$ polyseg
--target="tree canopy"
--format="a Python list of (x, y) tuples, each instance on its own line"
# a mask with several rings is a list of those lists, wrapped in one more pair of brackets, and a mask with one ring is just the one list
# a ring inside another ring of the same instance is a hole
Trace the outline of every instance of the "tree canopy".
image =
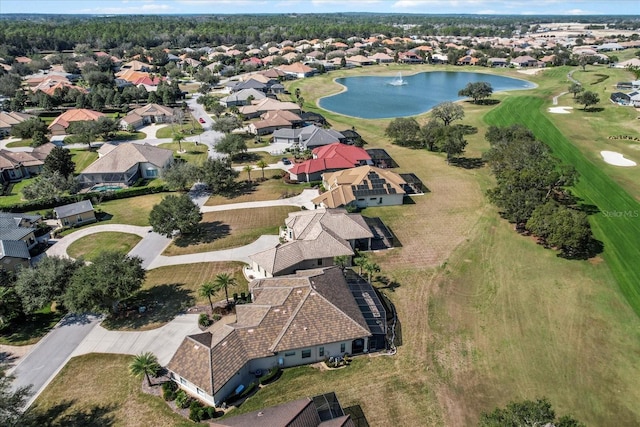
[(390, 122), (385, 131), (385, 135), (393, 140), (393, 143), (401, 146), (417, 148), (420, 144), (419, 135), (420, 127), (415, 118), (396, 118)]
[(489, 97), (493, 94), (493, 89), (490, 83), (486, 82), (471, 82), (466, 85), (466, 87), (462, 89), (458, 92), (459, 96), (471, 97), (476, 104), (481, 100)]
[(149, 222), (155, 232), (171, 238), (175, 231), (185, 234), (193, 233), (197, 228), (202, 216), (200, 209), (191, 199), (188, 194), (184, 194), (176, 196), (172, 195), (167, 196), (158, 204), (153, 207), (149, 216)]
[(536, 401), (526, 400), (519, 402), (510, 402), (504, 409), (496, 408), (492, 413), (482, 413), (479, 424), (480, 427), (502, 427), (543, 426), (550, 424), (556, 427), (584, 427), (584, 424), (567, 415), (557, 418), (554, 410), (551, 404), (545, 397)]
[(236, 178), (240, 174), (231, 167), (231, 158), (217, 159), (208, 158), (201, 167), (201, 180), (210, 190), (214, 194), (231, 194), (237, 189)]
[(55, 172), (59, 172), (63, 177), (67, 177), (73, 174), (75, 169), (75, 163), (73, 162), (71, 152), (65, 148), (55, 146), (44, 160), (43, 170), (45, 173), (52, 174)]
[(464, 118), (464, 111), (463, 107), (455, 103), (451, 102), (444, 102), (435, 106), (432, 111), (432, 117), (441, 120), (445, 126), (449, 126), (452, 122), (456, 120), (460, 120)]
[(74, 274), (63, 298), (64, 304), (71, 312), (79, 313), (86, 312), (115, 313), (120, 301), (130, 296), (141, 288), (145, 275), (145, 271), (142, 267), (142, 259), (138, 257), (131, 257), (123, 253), (112, 251), (105, 251), (100, 253), (92, 263), (82, 267)]
[(241, 135), (227, 133), (217, 142), (215, 148), (218, 152), (229, 155), (233, 159), (240, 154), (247, 151), (247, 147), (245, 139)]
[(595, 92), (587, 91), (582, 91), (576, 98), (576, 102), (584, 106), (584, 110), (587, 110), (590, 106), (598, 104), (600, 101), (599, 96)]
[(227, 134), (231, 133), (233, 130), (238, 128), (242, 126), (242, 120), (235, 116), (223, 116), (225, 117), (220, 117), (216, 120), (212, 126), (213, 130)]

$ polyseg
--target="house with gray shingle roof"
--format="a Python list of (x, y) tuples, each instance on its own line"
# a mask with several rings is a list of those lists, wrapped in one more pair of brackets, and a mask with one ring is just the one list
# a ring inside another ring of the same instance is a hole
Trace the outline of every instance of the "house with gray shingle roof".
[(15, 272), (22, 268), (29, 267), (31, 264), (31, 257), (26, 243), (21, 240), (0, 240), (0, 264), (2, 269)]
[(82, 185), (86, 187), (101, 183), (131, 185), (139, 178), (150, 179), (159, 177), (163, 169), (169, 166), (173, 161), (173, 154), (172, 150), (160, 148), (148, 144), (125, 143), (115, 146), (104, 144), (99, 151), (104, 154), (81, 172), (77, 178)]
[[(386, 312), (373, 288), (351, 287), (340, 268), (332, 268), (301, 271), (294, 275), (254, 280), (249, 285), (253, 303), (236, 306), (237, 322), (216, 327), (216, 323), (211, 329), (199, 334), (186, 336), (167, 366), (172, 379), (183, 389), (211, 405), (220, 404), (240, 386), (247, 387), (255, 378), (256, 371), (264, 372), (277, 366), (282, 368), (318, 362), (329, 357), (360, 353), (383, 349), (385, 345), (386, 327)], [(372, 332), (371, 323), (365, 317), (385, 326)]]
[(56, 218), (60, 226), (73, 226), (96, 222), (96, 218), (94, 209), (90, 200), (85, 200), (57, 207), (53, 209)]
[(369, 250), (373, 234), (361, 215), (353, 213), (348, 213), (343, 209), (321, 209), (292, 212), (285, 221), (286, 226), (281, 232), (281, 237), (287, 242), (270, 249), (251, 255), (252, 269), (256, 275), (263, 277), (279, 276), (293, 273), (300, 270), (325, 267), (334, 265), (334, 257), (341, 256), (353, 257), (355, 249)]
[(314, 125), (310, 125), (302, 128), (292, 129), (282, 129), (276, 130), (273, 134), (273, 143), (288, 143), (293, 147), (297, 147), (303, 150), (312, 149), (316, 147), (344, 141), (345, 137), (340, 132), (330, 129), (324, 129)]

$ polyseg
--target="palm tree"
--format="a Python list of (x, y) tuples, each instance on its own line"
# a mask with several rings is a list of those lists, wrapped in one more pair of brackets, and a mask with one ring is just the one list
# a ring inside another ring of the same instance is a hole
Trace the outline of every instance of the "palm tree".
[(374, 262), (369, 261), (363, 266), (364, 270), (368, 273), (368, 280), (371, 284), (372, 278), (374, 273), (376, 273), (380, 272), (380, 268), (378, 264)]
[(229, 297), (228, 296), (228, 287), (237, 285), (236, 279), (230, 276), (226, 273), (219, 273), (215, 278), (214, 283), (219, 291), (223, 287), (225, 291), (225, 300), (228, 304)]
[(263, 181), (265, 179), (264, 170), (267, 166), (268, 168), (268, 164), (263, 158), (256, 163), (256, 166), (262, 170), (262, 177)]
[(130, 362), (129, 369), (131, 374), (136, 377), (145, 376), (147, 380), (147, 384), (151, 387), (150, 375), (155, 377), (160, 369), (161, 368), (158, 362), (157, 358), (152, 352), (146, 352), (136, 355), (131, 363)]
[(213, 308), (212, 298), (211, 297), (217, 293), (220, 289), (214, 282), (209, 281), (202, 284), (199, 290), (199, 295), (203, 297), (207, 297), (210, 303), (211, 309), (213, 313), (214, 306)]
[(334, 264), (338, 266), (344, 271), (347, 266), (350, 265), (350, 257), (347, 255), (343, 255), (339, 256), (336, 256), (333, 258)]
[(179, 147), (179, 152), (183, 152), (182, 148), (181, 143), (185, 138), (183, 133), (181, 132), (175, 132), (173, 135), (172, 143), (178, 143)]
[(358, 255), (354, 260), (354, 264), (358, 266), (359, 266), (359, 274), (362, 275), (363, 268), (369, 263), (369, 259), (367, 254), (365, 253), (358, 253)]
[(251, 180), (251, 171), (253, 170), (253, 166), (249, 164), (250, 165), (246, 165), (243, 169), (243, 171), (247, 172), (248, 176), (248, 180), (250, 184)]

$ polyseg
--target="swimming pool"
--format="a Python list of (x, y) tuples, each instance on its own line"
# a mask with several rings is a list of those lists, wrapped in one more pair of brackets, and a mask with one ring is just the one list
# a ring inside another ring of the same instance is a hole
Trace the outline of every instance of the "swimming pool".
[(89, 192), (97, 192), (116, 191), (121, 190), (124, 188), (122, 186), (116, 185), (97, 185), (90, 188)]

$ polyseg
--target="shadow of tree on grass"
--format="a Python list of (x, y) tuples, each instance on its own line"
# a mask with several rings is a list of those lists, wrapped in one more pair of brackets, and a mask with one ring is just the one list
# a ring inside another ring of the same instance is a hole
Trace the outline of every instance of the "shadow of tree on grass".
[(466, 169), (475, 169), (482, 168), (486, 162), (481, 158), (456, 157), (449, 160), (449, 164), (454, 166), (459, 167)]
[(199, 225), (198, 230), (194, 233), (182, 235), (174, 240), (174, 245), (178, 247), (189, 247), (187, 246), (206, 243), (210, 243), (216, 240), (226, 237), (230, 234), (231, 230), (230, 226), (220, 221), (213, 221), (211, 222), (204, 222)]
[(53, 427), (83, 427), (87, 426), (96, 427), (107, 427), (115, 425), (115, 418), (112, 413), (116, 410), (116, 405), (95, 405), (85, 410), (66, 413), (75, 403), (75, 401), (66, 400), (46, 410), (40, 410), (37, 406), (30, 410), (27, 414), (26, 426)]
[[(154, 286), (149, 289), (142, 290), (135, 295), (122, 302), (123, 306), (117, 315), (112, 315), (101, 324), (106, 328), (114, 330), (123, 329), (137, 329), (152, 326), (156, 326), (170, 321), (178, 314), (194, 304), (195, 300), (193, 293), (190, 289), (186, 288), (184, 284), (178, 283), (176, 284), (165, 284)], [(144, 310), (139, 309), (144, 306)]]

